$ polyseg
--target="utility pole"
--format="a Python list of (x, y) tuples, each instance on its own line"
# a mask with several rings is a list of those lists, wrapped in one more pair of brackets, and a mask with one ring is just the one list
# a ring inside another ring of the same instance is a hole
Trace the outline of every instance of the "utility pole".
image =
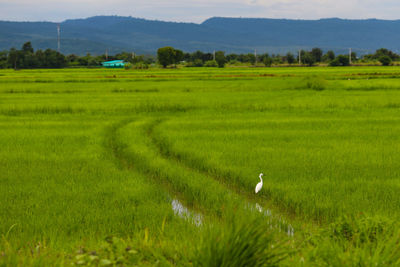
[(215, 53), (215, 49), (213, 52), (213, 60), (215, 61), (216, 60)]
[(255, 58), (255, 67), (257, 64), (257, 52), (256, 48), (254, 52)]
[(106, 49), (105, 53), (106, 61), (108, 61), (108, 49)]
[(299, 57), (298, 55), (299, 61), (299, 65), (301, 65), (301, 50), (299, 50)]
[(60, 24), (57, 24), (57, 30), (58, 38), (57, 36), (58, 45), (57, 48), (58, 46), (58, 51), (60, 54)]
[(352, 62), (352, 50), (350, 47), (349, 52), (349, 63), (351, 66)]

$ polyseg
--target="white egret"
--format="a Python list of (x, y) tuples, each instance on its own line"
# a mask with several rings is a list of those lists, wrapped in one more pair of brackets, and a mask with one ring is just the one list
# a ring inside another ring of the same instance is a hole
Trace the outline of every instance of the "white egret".
[(260, 173), (259, 178), (260, 178), (260, 182), (256, 185), (255, 190), (256, 195), (261, 189), (263, 185), (263, 181), (262, 179), (263, 173)]

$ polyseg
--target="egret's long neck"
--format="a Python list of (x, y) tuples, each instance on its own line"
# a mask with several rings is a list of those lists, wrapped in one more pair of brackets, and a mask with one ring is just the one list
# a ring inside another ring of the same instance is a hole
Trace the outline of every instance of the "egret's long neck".
[(261, 182), (263, 182), (261, 174), (259, 177)]

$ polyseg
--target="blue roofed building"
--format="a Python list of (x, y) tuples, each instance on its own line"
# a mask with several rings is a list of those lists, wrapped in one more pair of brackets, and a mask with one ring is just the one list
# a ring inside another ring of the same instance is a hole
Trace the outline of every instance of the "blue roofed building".
[(124, 68), (124, 67), (126, 63), (122, 60), (114, 60), (112, 61), (102, 62), (102, 66), (108, 68)]

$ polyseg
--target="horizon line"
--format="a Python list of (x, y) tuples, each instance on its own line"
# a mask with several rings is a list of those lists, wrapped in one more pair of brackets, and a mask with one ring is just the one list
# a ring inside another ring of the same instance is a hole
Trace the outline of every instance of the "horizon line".
[(142, 20), (163, 22), (172, 23), (178, 23), (195, 24), (200, 25), (207, 21), (211, 19), (217, 18), (234, 19), (244, 19), (277, 20), (302, 21), (313, 21), (330, 20), (334, 20), (361, 21), (375, 20), (382, 21), (399, 21), (400, 19), (386, 19), (374, 18), (356, 19), (336, 17), (327, 17), (315, 19), (288, 18), (281, 18), (259, 17), (246, 17), (238, 16), (240, 17), (222, 16), (214, 16), (210, 17), (199, 23), (195, 22), (185, 21), (172, 21), (159, 19), (155, 19), (140, 17), (129, 16), (113, 15), (95, 15), (93, 16), (78, 18), (65, 19), (61, 21), (39, 20), (0, 20), (0, 22), (6, 22), (29, 23), (64, 23), (68, 21), (81, 20), (87, 20), (92, 18), (101, 17), (112, 17), (127, 18), (138, 19)]

